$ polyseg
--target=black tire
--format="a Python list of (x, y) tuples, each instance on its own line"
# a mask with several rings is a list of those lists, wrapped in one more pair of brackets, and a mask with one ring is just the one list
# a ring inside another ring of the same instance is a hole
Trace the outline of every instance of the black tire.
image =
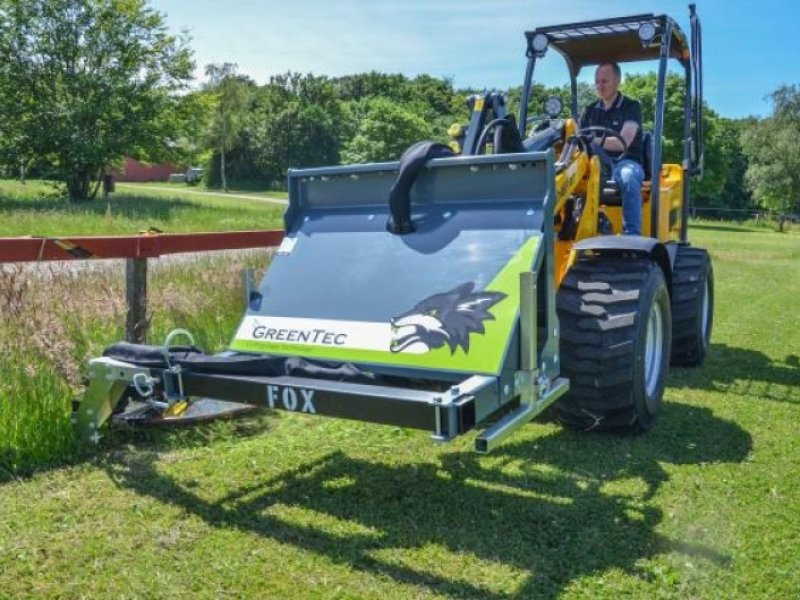
[(706, 250), (687, 246), (679, 246), (673, 268), (672, 299), (672, 342), (671, 363), (678, 366), (693, 367), (701, 365), (707, 353), (713, 322), (714, 300), (714, 280), (712, 263)]
[[(656, 263), (643, 259), (607, 258), (600, 257), (576, 262), (566, 275), (557, 294), (557, 306), (561, 331), (560, 356), (562, 372), (570, 381), (570, 391), (554, 406), (557, 417), (565, 424), (584, 429), (604, 429), (630, 433), (640, 433), (650, 430), (656, 422), (662, 401), (669, 363), (672, 327), (669, 295), (662, 270)], [(646, 353), (650, 328), (651, 352)]]

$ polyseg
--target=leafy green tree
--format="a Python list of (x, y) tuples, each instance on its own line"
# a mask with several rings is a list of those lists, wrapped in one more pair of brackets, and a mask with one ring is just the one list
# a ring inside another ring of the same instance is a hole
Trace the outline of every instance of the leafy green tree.
[(412, 79), (399, 74), (383, 74), (374, 72), (345, 76), (334, 80), (341, 99), (345, 102), (354, 113), (358, 113), (364, 101), (377, 98), (383, 98), (391, 101), (429, 123), (431, 130), (437, 139), (445, 140), (448, 127), (454, 122), (468, 119), (465, 102), (468, 91), (455, 91), (449, 78), (437, 78), (427, 75), (420, 75)]
[[(692, 183), (692, 195), (696, 204), (700, 205), (719, 204), (728, 174), (728, 167), (717, 113), (707, 106), (704, 108), (705, 154), (704, 174), (701, 180)], [(685, 92), (684, 78), (676, 73), (669, 73), (666, 82), (662, 163), (682, 164), (683, 156), (683, 116)], [(642, 111), (643, 129), (653, 131), (655, 123), (655, 114), (657, 83), (656, 72), (626, 76), (622, 86), (622, 92), (640, 101)]]
[(753, 205), (753, 199), (749, 189), (746, 185), (745, 175), (748, 165), (748, 160), (743, 150), (741, 142), (741, 135), (748, 121), (741, 119), (731, 119), (719, 117), (718, 122), (718, 130), (722, 148), (721, 154), (726, 164), (726, 176), (720, 196), (716, 202), (709, 200), (708, 206), (723, 208), (740, 209), (747, 209)]
[(376, 97), (391, 98), (398, 101), (402, 100), (408, 80), (405, 76), (398, 74), (387, 74), (371, 71), (372, 72), (343, 76), (334, 80), (336, 86), (343, 101), (358, 101)]
[(251, 80), (236, 75), (236, 65), (232, 63), (207, 64), (205, 72), (209, 80), (206, 87), (213, 94), (214, 109), (209, 134), (213, 150), (219, 155), (219, 171), (221, 179), (221, 186), (224, 191), (228, 191), (226, 168), (226, 155), (235, 145), (239, 141), (253, 85)]
[(98, 188), (91, 183), (128, 154), (154, 160), (169, 154), (176, 123), (170, 116), (176, 101), (175, 92), (184, 88), (190, 79), (193, 66), (187, 41), (168, 34), (163, 16), (147, 6), (146, 0), (0, 0), (0, 112), (0, 137), (4, 140), (5, 154), (51, 161), (55, 165), (73, 200), (93, 198)]
[[(749, 161), (744, 179), (760, 206), (783, 215), (790, 213), (800, 213), (800, 125), (800, 86), (782, 86), (771, 94), (773, 109), (772, 116), (759, 120), (753, 119), (745, 125), (741, 139), (743, 150)], [(780, 223), (782, 229), (783, 218)]]
[(425, 139), (430, 139), (434, 134), (432, 126), (424, 119), (413, 112), (385, 98), (375, 98), (366, 102), (362, 118), (360, 118), (355, 136), (346, 144), (342, 152), (342, 158), (345, 163), (357, 163), (385, 161), (398, 159), (403, 152), (412, 144)]
[(180, 96), (177, 100), (171, 117), (176, 122), (177, 128), (174, 149), (174, 164), (195, 165), (205, 165), (211, 157), (213, 151), (209, 146), (208, 134), (212, 125), (216, 104), (214, 95), (206, 90), (196, 90)]
[[(268, 84), (251, 87), (251, 96), (242, 118), (240, 133), (235, 142), (226, 153), (226, 179), (239, 187), (284, 186), (288, 167), (307, 167), (338, 163), (342, 141), (354, 135), (355, 125), (345, 103), (340, 100), (338, 91), (332, 80), (327, 77), (288, 73), (272, 77)], [(212, 184), (220, 183), (219, 154), (217, 150), (207, 172), (207, 181)]]
[(261, 173), (268, 181), (281, 183), (285, 180), (287, 171), (291, 167), (311, 167), (337, 163), (339, 159), (339, 143), (335, 116), (318, 104), (303, 104), (295, 100), (278, 111), (268, 114), (263, 114), (263, 118), (253, 120), (248, 135), (248, 144), (255, 164)]

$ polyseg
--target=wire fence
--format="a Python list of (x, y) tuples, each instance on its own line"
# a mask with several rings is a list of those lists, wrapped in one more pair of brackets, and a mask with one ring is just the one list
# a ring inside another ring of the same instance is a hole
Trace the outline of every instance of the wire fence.
[(781, 222), (800, 223), (800, 214), (793, 214), (777, 213), (761, 209), (749, 208), (738, 209), (730, 208), (698, 207), (692, 207), (690, 210), (690, 217), (694, 219), (724, 220), (735, 221), (749, 221), (762, 222), (766, 224), (777, 224)]

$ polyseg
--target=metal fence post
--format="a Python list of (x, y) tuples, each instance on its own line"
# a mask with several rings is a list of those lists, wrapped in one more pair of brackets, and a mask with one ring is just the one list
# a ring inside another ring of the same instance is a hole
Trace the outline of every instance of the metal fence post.
[(142, 258), (126, 259), (126, 303), (127, 307), (126, 318), (126, 342), (145, 344), (148, 323), (147, 312), (147, 258)]

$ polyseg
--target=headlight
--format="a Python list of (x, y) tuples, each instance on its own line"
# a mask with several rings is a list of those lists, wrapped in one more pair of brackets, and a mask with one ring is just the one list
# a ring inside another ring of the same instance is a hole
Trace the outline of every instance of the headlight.
[(549, 44), (549, 40), (546, 34), (538, 33), (533, 37), (532, 42), (532, 46), (534, 51), (540, 56), (544, 54), (547, 49)]
[(544, 105), (545, 113), (552, 119), (558, 117), (561, 113), (563, 109), (563, 102), (561, 98), (557, 96), (552, 96), (547, 98)]
[(652, 41), (656, 34), (656, 28), (654, 24), (650, 22), (646, 22), (641, 24), (639, 28), (638, 33), (640, 39), (643, 44), (648, 44)]

